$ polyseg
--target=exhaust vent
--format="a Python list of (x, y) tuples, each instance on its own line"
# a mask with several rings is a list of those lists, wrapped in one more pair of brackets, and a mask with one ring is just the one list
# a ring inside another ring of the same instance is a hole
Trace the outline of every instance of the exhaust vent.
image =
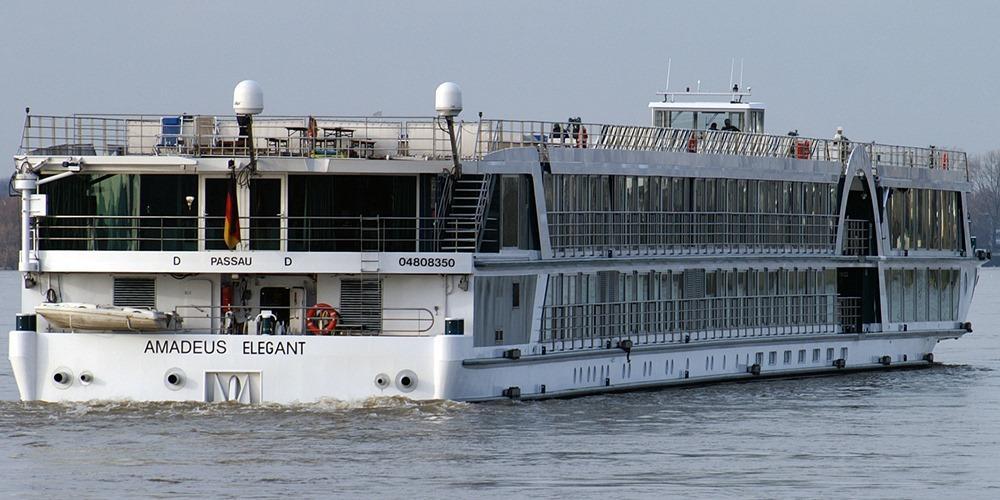
[(113, 304), (116, 306), (156, 309), (155, 290), (155, 279), (147, 278), (125, 278), (115, 277), (113, 281)]
[(339, 312), (341, 317), (339, 324), (343, 329), (352, 330), (359, 330), (368, 334), (376, 334), (380, 332), (382, 327), (382, 282), (377, 278), (363, 278), (359, 279), (343, 278), (341, 282), (341, 295)]

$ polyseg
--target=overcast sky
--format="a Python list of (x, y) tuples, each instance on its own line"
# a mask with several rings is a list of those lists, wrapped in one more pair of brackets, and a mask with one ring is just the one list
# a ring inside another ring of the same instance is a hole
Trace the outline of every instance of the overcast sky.
[(671, 88), (679, 89), (700, 79), (704, 90), (722, 90), (728, 85), (732, 58), (745, 60), (744, 83), (753, 87), (753, 100), (767, 104), (766, 128), (773, 134), (797, 129), (805, 136), (829, 137), (840, 124), (850, 139), (925, 146), (956, 147), (975, 153), (1000, 148), (997, 123), (1000, 50), (1000, 2), (802, 1), (567, 2), (494, 0), (489, 2), (353, 1), (327, 2), (199, 1), (4, 1), (0, 50), (0, 153), (9, 158), (19, 145), (25, 105), (38, 114), (107, 113), (231, 113), (232, 88), (242, 78), (258, 79), (265, 91), (265, 114), (367, 115), (380, 110), (386, 115), (432, 115), (435, 85), (450, 79), (463, 87), (466, 120), (481, 111), (488, 117), (555, 121), (578, 115), (588, 122), (649, 124), (647, 104), (665, 84), (667, 58), (672, 58)]

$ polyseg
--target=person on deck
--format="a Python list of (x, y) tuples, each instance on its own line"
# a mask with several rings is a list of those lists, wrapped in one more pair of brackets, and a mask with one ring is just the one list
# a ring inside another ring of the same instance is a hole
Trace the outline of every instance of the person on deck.
[(727, 119), (724, 120), (724, 125), (722, 128), (723, 131), (738, 132), (741, 130), (739, 129), (733, 125), (732, 126), (731, 120), (727, 118)]

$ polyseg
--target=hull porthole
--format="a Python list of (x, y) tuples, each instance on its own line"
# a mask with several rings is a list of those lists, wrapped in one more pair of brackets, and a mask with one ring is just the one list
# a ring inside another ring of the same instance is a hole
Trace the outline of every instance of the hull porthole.
[(405, 393), (412, 392), (416, 388), (418, 381), (417, 375), (412, 370), (402, 370), (397, 375), (395, 379), (395, 384), (398, 390)]
[(380, 389), (384, 389), (388, 388), (391, 382), (390, 377), (384, 373), (380, 373), (375, 376), (374, 381), (375, 385)]
[(185, 385), (186, 377), (183, 371), (178, 368), (172, 368), (165, 373), (164, 378), (164, 383), (169, 390), (179, 390)]

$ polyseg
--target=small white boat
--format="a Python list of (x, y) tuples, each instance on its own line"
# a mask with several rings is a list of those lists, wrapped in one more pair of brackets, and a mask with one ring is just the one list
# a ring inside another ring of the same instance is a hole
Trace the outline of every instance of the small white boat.
[(47, 303), (36, 306), (35, 311), (54, 326), (71, 330), (153, 331), (166, 329), (170, 327), (174, 319), (174, 314), (150, 309), (66, 302), (67, 303)]

